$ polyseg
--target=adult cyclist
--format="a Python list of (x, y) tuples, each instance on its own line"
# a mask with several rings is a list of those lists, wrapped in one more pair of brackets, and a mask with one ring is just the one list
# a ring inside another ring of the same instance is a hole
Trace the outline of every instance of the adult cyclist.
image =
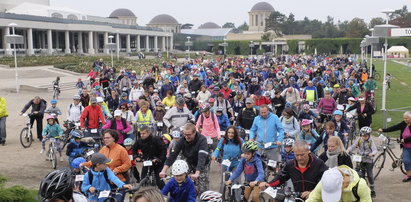
[[(90, 100), (91, 105), (86, 107), (80, 117), (80, 124), (81, 130), (83, 130), (84, 131), (86, 127), (91, 130), (88, 132), (94, 133), (93, 129), (99, 130), (100, 126), (99, 127), (100, 122), (100, 120), (104, 126), (106, 123), (101, 107), (97, 105), (97, 99), (93, 97)], [(87, 120), (87, 125), (86, 123)]]

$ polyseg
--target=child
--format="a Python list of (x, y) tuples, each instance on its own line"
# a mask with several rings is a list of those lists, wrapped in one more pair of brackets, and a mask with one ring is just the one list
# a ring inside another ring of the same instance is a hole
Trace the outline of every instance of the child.
[[(313, 129), (311, 125), (312, 121), (312, 120), (307, 119), (303, 119), (301, 122), (301, 127), (302, 129), (299, 136), (299, 139), (303, 140), (308, 143), (309, 146), (312, 146), (317, 140), (319, 136), (315, 129)], [(315, 149), (313, 153), (316, 154), (319, 149), (319, 147)]]
[(196, 200), (196, 192), (195, 188), (194, 183), (188, 176), (189, 167), (187, 163), (183, 160), (177, 160), (173, 163), (171, 172), (173, 176), (163, 188), (161, 191), (162, 194), (166, 196), (170, 193), (170, 202), (178, 202), (182, 201), (191, 202), (195, 202)]
[[(371, 195), (374, 199), (376, 196), (373, 173), (373, 158), (377, 153), (378, 151), (374, 141), (370, 137), (372, 130), (371, 128), (366, 126), (367, 127), (362, 127), (360, 131), (360, 136), (362, 137), (357, 138), (353, 143), (347, 150), (347, 152), (351, 152), (355, 149), (358, 148), (358, 155), (362, 155), (361, 163), (361, 167), (366, 168), (367, 176), (371, 191)], [(364, 178), (365, 173), (360, 172), (358, 171), (361, 171), (356, 169), (360, 177)]]
[(168, 147), (167, 156), (169, 156), (170, 152), (174, 149), (181, 136), (181, 132), (177, 130), (173, 130), (175, 131), (172, 131), (171, 135), (173, 139), (171, 141)]
[(72, 169), (73, 174), (76, 175), (80, 175), (88, 171), (87, 169), (88, 168), (84, 166), (81, 168), (80, 164), (84, 163), (86, 162), (85, 158), (81, 157), (76, 157), (78, 158), (73, 159), (73, 161), (71, 161), (70, 165)]
[(57, 123), (58, 124), (59, 124), (58, 117), (58, 115), (61, 115), (62, 113), (60, 109), (56, 106), (57, 104), (57, 100), (54, 99), (50, 101), (51, 105), (48, 109), (45, 110), (45, 114), (46, 113), (50, 115), (55, 114), (54, 116)]
[(131, 171), (137, 182), (138, 184), (140, 181), (140, 175), (138, 170), (136, 166), (136, 162), (134, 161), (133, 160), (133, 156), (132, 147), (134, 143), (133, 139), (129, 138), (126, 138), (123, 143), (125, 148), (126, 149), (132, 164)]
[(82, 192), (88, 195), (88, 201), (96, 201), (100, 202), (105, 201), (106, 197), (99, 197), (99, 194), (103, 191), (111, 191), (110, 182), (114, 184), (120, 188), (126, 188), (130, 189), (133, 187), (130, 185), (125, 183), (118, 179), (115, 175), (107, 166), (112, 160), (107, 158), (103, 154), (99, 153), (92, 154), (91, 161), (92, 165), (90, 170), (85, 174), (83, 179), (83, 183), (81, 187)]
[(325, 124), (325, 129), (321, 136), (320, 136), (314, 144), (310, 147), (311, 152), (314, 152), (317, 148), (319, 145), (323, 144), (324, 150), (325, 151), (327, 151), (328, 147), (327, 143), (330, 136), (339, 136), (342, 141), (344, 145), (345, 143), (345, 138), (342, 134), (337, 131), (336, 132), (336, 127), (334, 123), (335, 122), (330, 121)]
[(157, 131), (162, 131), (162, 133), (165, 133), (166, 131), (166, 127), (163, 126), (163, 118), (166, 112), (166, 109), (165, 111), (164, 106), (161, 101), (157, 101), (155, 109), (153, 113), (154, 120), (157, 122)]
[(230, 125), (230, 121), (227, 116), (227, 114), (226, 116), (223, 112), (223, 108), (221, 107), (217, 107), (216, 110), (216, 114), (218, 122), (220, 127), (220, 131), (225, 131), (231, 124)]
[(80, 133), (74, 130), (73, 129), (70, 133), (70, 134), (73, 139), (70, 140), (70, 144), (69, 142), (67, 145), (66, 155), (68, 156), (69, 163), (70, 165), (74, 158), (80, 157), (82, 156), (84, 151), (88, 148), (88, 146), (85, 142), (81, 142), (81, 138), (83, 138), (83, 135)]
[(80, 95), (82, 93), (82, 89), (85, 87), (84, 83), (83, 83), (81, 78), (78, 78), (78, 80), (76, 84), (76, 88), (78, 89), (78, 94)]
[(243, 154), (239, 164), (231, 176), (227, 182), (226, 180), (226, 185), (230, 185), (232, 182), (234, 180), (242, 174), (240, 173), (244, 171), (245, 182), (249, 183), (250, 187), (246, 187), (244, 196), (247, 201), (252, 195), (252, 201), (259, 201), (259, 197), (260, 189), (258, 186), (259, 183), (264, 181), (264, 171), (262, 163), (260, 156), (257, 152), (258, 146), (257, 142), (253, 141), (254, 142), (248, 141), (242, 145), (242, 150)]
[(63, 161), (63, 158), (61, 152), (60, 141), (59, 137), (63, 134), (63, 131), (60, 126), (56, 122), (54, 116), (50, 115), (46, 118), (47, 123), (46, 127), (43, 129), (42, 134), (43, 137), (42, 142), (42, 148), (40, 152), (40, 153), (44, 153), (45, 149), (45, 144), (47, 140), (51, 138), (55, 138), (56, 142), (57, 149), (60, 155), (60, 161)]
[(293, 151), (292, 150), (293, 145), (294, 147), (295, 140), (292, 138), (285, 138), (284, 141), (284, 148), (282, 152), (281, 150), (282, 161), (286, 162), (286, 161), (295, 159), (295, 156)]
[(386, 80), (388, 87), (389, 90), (390, 88), (390, 84), (392, 79), (392, 75), (390, 73), (386, 73)]

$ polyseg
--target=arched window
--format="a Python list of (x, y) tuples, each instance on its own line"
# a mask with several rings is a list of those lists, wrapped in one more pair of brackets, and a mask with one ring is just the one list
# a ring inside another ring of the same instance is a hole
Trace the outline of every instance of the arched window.
[(78, 20), (78, 17), (72, 14), (71, 14), (67, 16), (67, 19), (74, 20)]
[(51, 17), (56, 18), (63, 18), (63, 15), (59, 13), (55, 12), (56, 13), (53, 13), (52, 12)]

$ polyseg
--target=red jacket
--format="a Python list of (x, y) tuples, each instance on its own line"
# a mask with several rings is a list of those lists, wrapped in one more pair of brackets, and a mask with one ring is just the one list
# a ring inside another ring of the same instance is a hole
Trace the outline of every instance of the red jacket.
[(228, 88), (225, 90), (224, 88), (219, 91), (222, 93), (223, 93), (225, 99), (229, 99), (230, 95), (232, 92), (233, 91), (229, 88)]
[(259, 100), (256, 95), (254, 98), (255, 105), (258, 106), (265, 104), (271, 104), (271, 101), (267, 98), (264, 96), (260, 96)]
[(88, 128), (94, 129), (98, 129), (100, 119), (103, 125), (107, 124), (103, 115), (102, 109), (97, 105), (93, 107), (94, 106), (90, 105), (85, 108), (80, 117), (81, 128), (85, 128), (84, 122), (87, 117), (88, 121)]

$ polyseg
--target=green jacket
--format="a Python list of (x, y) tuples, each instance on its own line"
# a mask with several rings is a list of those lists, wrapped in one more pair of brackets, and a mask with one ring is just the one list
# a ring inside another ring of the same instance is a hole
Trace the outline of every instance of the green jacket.
[(5, 98), (4, 97), (0, 97), (0, 118), (7, 116), (8, 116), (7, 107), (7, 102)]
[(365, 83), (363, 87), (364, 87), (364, 89), (368, 91), (373, 90), (375, 90), (377, 87), (377, 83), (374, 79), (372, 82), (369, 78)]
[(354, 84), (348, 88), (351, 90), (351, 95), (357, 98), (359, 97), (361, 93), (357, 85)]
[[(344, 189), (343, 188), (342, 197), (339, 202), (354, 202), (357, 200), (352, 191), (353, 188), (359, 181), (357, 193), (360, 198), (359, 202), (372, 202), (371, 194), (370, 193), (370, 189), (367, 184), (365, 180), (362, 178), (360, 178), (356, 171), (352, 169), (345, 165), (342, 165), (337, 168), (346, 168), (351, 170), (351, 171), (354, 175), (353, 181)], [(322, 185), (321, 180), (310, 194), (308, 200), (307, 198), (306, 202), (322, 202), (322, 196), (321, 192), (322, 188)]]

